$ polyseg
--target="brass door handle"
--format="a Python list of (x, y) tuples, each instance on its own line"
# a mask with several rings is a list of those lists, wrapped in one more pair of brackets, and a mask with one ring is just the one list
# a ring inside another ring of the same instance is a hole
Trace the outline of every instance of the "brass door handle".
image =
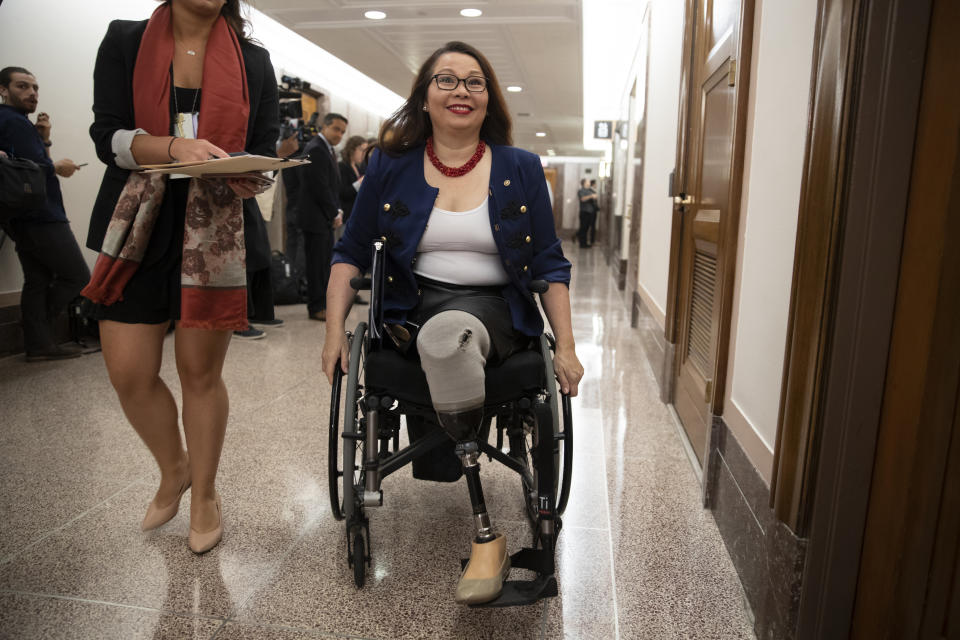
[(673, 200), (674, 204), (679, 205), (688, 206), (694, 204), (695, 200), (692, 195), (686, 195), (682, 194), (680, 195), (674, 196)]

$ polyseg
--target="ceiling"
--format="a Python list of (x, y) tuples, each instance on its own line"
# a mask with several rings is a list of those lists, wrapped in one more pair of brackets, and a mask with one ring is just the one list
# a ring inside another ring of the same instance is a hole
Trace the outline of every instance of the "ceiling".
[[(514, 126), (514, 144), (544, 156), (550, 148), (558, 155), (583, 155), (581, 0), (413, 0), (255, 0), (254, 7), (405, 98), (419, 66), (434, 50), (451, 40), (461, 40), (478, 48), (490, 60), (503, 88), (514, 84), (524, 89), (518, 93), (505, 93)], [(362, 16), (367, 9), (386, 12), (386, 20), (370, 20)], [(476, 18), (463, 18), (459, 12), (466, 7), (480, 9), (484, 14)], [(538, 131), (548, 134), (544, 137), (535, 137)]]

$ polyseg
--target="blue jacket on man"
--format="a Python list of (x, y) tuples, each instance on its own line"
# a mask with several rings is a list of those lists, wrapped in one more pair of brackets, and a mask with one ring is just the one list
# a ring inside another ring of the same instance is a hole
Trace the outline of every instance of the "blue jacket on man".
[[(390, 157), (377, 150), (373, 153), (343, 236), (334, 249), (333, 263), (343, 262), (354, 265), (364, 272), (369, 269), (372, 258), (372, 242), (379, 238), (386, 238), (384, 320), (393, 323), (404, 322), (407, 312), (417, 305), (419, 293), (413, 270), (418, 247), (438, 195), (438, 190), (426, 183), (423, 172), (424, 145), (420, 145), (397, 157)], [(556, 232), (543, 170), (538, 156), (518, 148), (489, 145), (492, 155), (489, 192), (490, 225), (504, 268), (510, 279), (502, 292), (510, 308), (514, 327), (525, 335), (536, 336), (543, 332), (542, 317), (528, 285), (534, 279), (569, 284), (571, 264), (564, 257)]]
[(47, 154), (41, 137), (34, 125), (25, 115), (8, 105), (0, 105), (0, 149), (15, 157), (32, 160), (44, 169), (46, 184), (46, 205), (41, 209), (19, 213), (16, 218), (18, 223), (30, 223), (67, 222), (59, 181), (56, 175), (53, 162)]

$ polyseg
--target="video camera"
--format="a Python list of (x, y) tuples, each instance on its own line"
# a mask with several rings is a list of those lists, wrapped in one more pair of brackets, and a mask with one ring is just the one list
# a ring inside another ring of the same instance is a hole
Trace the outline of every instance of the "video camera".
[(280, 112), (281, 138), (285, 139), (296, 133), (299, 143), (305, 143), (317, 135), (318, 131), (316, 124), (316, 113), (312, 116), (309, 122), (304, 123), (301, 99), (304, 92), (310, 90), (310, 84), (298, 78), (284, 75), (278, 87)]

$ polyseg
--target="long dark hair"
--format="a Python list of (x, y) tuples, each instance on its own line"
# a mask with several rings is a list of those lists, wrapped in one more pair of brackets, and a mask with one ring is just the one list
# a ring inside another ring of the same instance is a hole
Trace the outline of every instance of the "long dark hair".
[(345, 144), (341, 152), (341, 157), (344, 163), (348, 165), (352, 164), (352, 156), (357, 148), (366, 143), (366, 138), (362, 136), (356, 135), (349, 138)]
[(487, 90), (488, 94), (487, 116), (481, 126), (480, 138), (495, 145), (512, 145), (512, 125), (495, 72), (486, 57), (471, 45), (453, 40), (435, 51), (421, 66), (412, 87), (410, 95), (404, 104), (384, 122), (380, 130), (379, 147), (389, 155), (398, 155), (413, 147), (424, 143), (432, 133), (432, 124), (428, 113), (423, 110), (434, 66), (442, 55), (450, 52), (465, 54), (476, 60), (488, 82)]
[[(227, 0), (221, 10), (221, 14), (237, 36), (238, 40), (242, 43), (255, 42), (247, 34), (250, 25), (248, 20), (244, 17), (241, 11), (241, 0)], [(171, 4), (173, 0), (164, 0), (164, 4)]]
[(234, 31), (241, 42), (251, 42), (252, 40), (247, 34), (250, 25), (248, 20), (244, 17), (241, 11), (241, 0), (226, 0), (226, 4), (221, 8), (221, 14)]

